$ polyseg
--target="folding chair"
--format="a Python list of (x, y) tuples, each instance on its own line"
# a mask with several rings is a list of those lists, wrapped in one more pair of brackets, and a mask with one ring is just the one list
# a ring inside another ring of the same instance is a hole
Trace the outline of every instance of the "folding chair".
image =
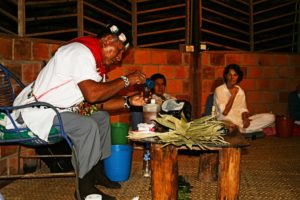
[[(58, 142), (64, 139), (70, 147), (74, 156), (76, 164), (75, 165), (75, 175), (79, 174), (78, 173), (77, 164), (78, 162), (75, 150), (71, 140), (68, 137), (64, 130), (61, 117), (59, 112), (55, 107), (48, 103), (42, 102), (36, 102), (25, 105), (17, 106), (12, 106), (13, 102), (15, 98), (15, 91), (12, 83), (16, 82), (16, 85), (22, 89), (26, 86), (12, 73), (5, 67), (0, 64), (0, 122), (5, 119), (11, 121), (13, 125), (13, 129), (6, 129), (6, 127), (0, 123), (0, 145), (14, 144), (18, 144), (19, 147), (18, 152), (18, 171), (20, 174), (20, 159), (32, 158), (36, 158), (43, 157), (38, 155), (34, 156), (21, 156), (21, 150), (22, 146), (26, 146), (35, 147), (45, 145), (50, 145)], [(39, 107), (41, 106), (52, 109), (56, 112), (58, 119), (59, 123), (53, 125), (49, 134), (48, 138), (48, 142), (42, 140), (36, 135), (27, 127), (23, 128), (19, 128), (14, 121), (11, 115), (12, 111), (25, 108), (32, 107)], [(15, 178), (21, 178), (44, 177), (54, 177), (61, 176), (74, 175), (74, 173), (49, 173), (47, 174), (33, 174), (29, 175), (27, 174), (23, 175), (19, 174), (17, 175), (13, 175), (1, 176), (0, 179)], [(50, 155), (50, 157), (61, 157), (61, 155)], [(78, 191), (78, 187), (77, 178), (76, 179), (76, 191)], [(76, 195), (79, 197), (79, 194)]]

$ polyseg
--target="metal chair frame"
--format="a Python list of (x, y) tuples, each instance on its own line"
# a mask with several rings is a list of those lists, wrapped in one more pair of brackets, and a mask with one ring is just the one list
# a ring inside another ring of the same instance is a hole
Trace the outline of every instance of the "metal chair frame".
[[(64, 129), (60, 113), (58, 111), (54, 106), (48, 103), (44, 102), (36, 102), (24, 105), (18, 106), (11, 106), (16, 96), (15, 95), (13, 86), (11, 81), (15, 81), (22, 90), (26, 86), (11, 72), (4, 66), (0, 63), (0, 92), (2, 93), (0, 99), (0, 113), (5, 113), (11, 121), (14, 127), (13, 129), (8, 129), (2, 130), (3, 135), (8, 134), (15, 134), (17, 138), (9, 139), (4, 139), (0, 137), (0, 145), (13, 144), (18, 144), (18, 175), (12, 175), (0, 176), (0, 179), (21, 178), (37, 178), (69, 176), (77, 176), (78, 172), (78, 162), (77, 155), (71, 140), (68, 137), (64, 130)], [(36, 173), (32, 174), (26, 174), (24, 175), (20, 174), (20, 159), (33, 158), (38, 159), (44, 157), (69, 157), (72, 155), (46, 155), (24, 156), (21, 154), (21, 150), (22, 146), (36, 147), (37, 146), (53, 144), (63, 139), (66, 141), (72, 150), (72, 153), (74, 156), (76, 164), (75, 169), (75, 175), (73, 172), (63, 173), (54, 173), (40, 174)], [(33, 134), (29, 135), (32, 136), (24, 138), (24, 131), (31, 131), (27, 128), (19, 128), (14, 121), (10, 113), (14, 110), (22, 109), (32, 107), (41, 107), (41, 106), (52, 109), (56, 114), (58, 118), (59, 123), (54, 125), (58, 133), (53, 135), (50, 134), (48, 138), (49, 142), (42, 140), (37, 136)], [(78, 191), (78, 182), (76, 177), (76, 194), (78, 199), (80, 199)]]

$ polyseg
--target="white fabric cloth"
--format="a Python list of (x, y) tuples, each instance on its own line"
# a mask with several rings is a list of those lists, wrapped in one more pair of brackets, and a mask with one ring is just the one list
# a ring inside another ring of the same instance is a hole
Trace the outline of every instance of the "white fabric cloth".
[(237, 125), (242, 133), (249, 133), (253, 132), (260, 131), (264, 128), (269, 126), (273, 124), (275, 120), (275, 116), (273, 114), (269, 113), (265, 113), (253, 115), (248, 119), (252, 120), (250, 122), (250, 126), (247, 128), (243, 128), (243, 124), (242, 115), (243, 112), (248, 112), (246, 101), (245, 93), (244, 91), (240, 86), (236, 85), (239, 89), (237, 94), (235, 98), (231, 109), (226, 116), (222, 114), (225, 108), (225, 107), (231, 96), (231, 94), (226, 85), (227, 84), (222, 84), (222, 85), (218, 87), (215, 89), (214, 100), (214, 105), (216, 109), (216, 113), (218, 120), (227, 120)]
[(162, 97), (155, 94), (152, 95), (152, 99), (155, 99), (156, 103), (160, 105), (162, 105), (162, 103), (166, 100), (172, 99), (176, 100), (176, 98), (167, 93), (164, 93)]
[[(70, 44), (60, 47), (44, 68), (42, 69), (34, 83), (33, 92), (38, 101), (45, 102), (52, 104), (53, 106), (67, 109), (60, 109), (59, 112), (65, 112), (71, 107), (82, 102), (84, 98), (77, 84), (82, 81), (90, 79), (99, 82), (103, 78), (97, 73), (95, 60), (90, 50), (82, 44), (78, 43), (70, 43)], [(29, 108), (21, 110), (21, 114), (23, 119), (28, 128), (29, 128), (42, 139), (46, 141), (53, 122), (53, 120), (56, 114), (52, 109), (36, 108)], [(18, 95), (14, 102), (14, 106), (27, 104), (35, 101), (34, 97), (28, 98), (28, 94), (30, 94), (33, 82)], [(17, 111), (13, 113), (14, 120), (20, 115)], [(11, 128), (13, 124), (7, 123), (6, 128)]]
[(175, 99), (169, 99), (165, 101), (164, 102), (161, 107), (162, 107), (162, 110), (166, 112), (171, 111), (177, 111), (182, 109), (184, 105), (184, 102), (177, 103)]

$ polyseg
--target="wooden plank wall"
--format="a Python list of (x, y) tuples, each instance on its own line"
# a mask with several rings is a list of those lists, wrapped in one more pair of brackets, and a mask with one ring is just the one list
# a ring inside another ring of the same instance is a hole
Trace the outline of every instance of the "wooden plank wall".
[(195, 8), (191, 0), (166, 0), (160, 1), (152, 0), (45, 0), (0, 0), (0, 33), (30, 37), (52, 39), (66, 41), (78, 36), (87, 35), (95, 35), (108, 23), (116, 23), (126, 30), (127, 35), (132, 35), (132, 42), (135, 47), (145, 48), (178, 49), (181, 44), (191, 44), (192, 38), (191, 32), (194, 27), (191, 14), (193, 9), (200, 9), (200, 43), (205, 42), (209, 50), (258, 51), (264, 52), (266, 51), (289, 52), (295, 53), (300, 51), (299, 32), (300, 0), (219, 0), (200, 0), (200, 8)]

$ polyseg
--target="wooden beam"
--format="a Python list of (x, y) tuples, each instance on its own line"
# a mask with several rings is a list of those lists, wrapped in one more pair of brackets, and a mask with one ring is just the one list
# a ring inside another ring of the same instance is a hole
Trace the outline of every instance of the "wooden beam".
[(230, 26), (220, 23), (207, 19), (203, 18), (202, 20), (210, 23), (215, 24), (222, 27), (235, 31), (243, 34), (248, 36), (249, 34), (249, 32), (244, 31)]
[(11, 14), (1, 8), (0, 9), (0, 13), (1, 13), (11, 19), (16, 22), (18, 21), (18, 18)]
[(248, 16), (249, 13), (246, 12), (236, 8), (228, 4), (226, 4), (222, 1), (218, 0), (210, 0), (213, 2), (223, 6), (230, 9), (243, 14)]
[(154, 0), (135, 0), (138, 2), (136, 3), (149, 2)]
[(247, 6), (249, 6), (249, 5), (248, 1), (250, 0), (245, 0), (247, 1), (243, 0), (235, 0), (238, 2), (243, 4)]
[(250, 41), (249, 41), (250, 43), (250, 51), (254, 51), (254, 25), (253, 21), (254, 23), (253, 14), (253, 0), (248, 1), (250, 2), (249, 7), (249, 25), (250, 39), (249, 37)]
[(22, 37), (25, 36), (26, 32), (26, 28), (25, 19), (26, 18), (25, 13), (25, 0), (18, 0), (18, 35)]
[(207, 7), (203, 7), (203, 10), (205, 10), (213, 13), (223, 17), (226, 18), (230, 19), (237, 22), (244, 24), (248, 26), (249, 25), (248, 22), (246, 22), (242, 20), (236, 18), (225, 14), (214, 10)]
[(142, 22), (136, 23), (139, 25), (145, 25), (149, 24), (162, 22), (174, 20), (179, 19), (184, 19), (187, 17), (184, 15), (180, 15), (182, 16), (178, 16), (165, 18), (155, 20), (145, 21), (147, 22)]
[(96, 36), (98, 34), (85, 30), (84, 29), (84, 34), (92, 36)]
[[(112, 5), (125, 12), (126, 12), (126, 13), (131, 15), (131, 14), (130, 10), (126, 9), (115, 2), (110, 0), (105, 0), (106, 2)], [(132, 1), (131, 4), (133, 3)]]
[[(191, 22), (192, 24), (191, 17), (191, 0), (186, 0), (186, 18), (185, 23), (186, 21), (185, 28), (186, 28), (185, 35), (185, 44), (188, 45), (192, 43), (191, 34)], [(200, 26), (201, 28), (201, 23)], [(200, 11), (201, 13), (201, 10)]]
[(259, 50), (256, 51), (263, 52), (268, 51), (272, 51), (283, 48), (288, 47), (292, 47), (293, 45), (297, 45), (297, 43), (292, 43), (290, 44), (282, 45), (270, 48)]
[(77, 0), (77, 30), (78, 28), (77, 32), (77, 36), (79, 37), (84, 35), (84, 15), (83, 0)]
[(280, 8), (288, 5), (296, 3), (296, 2), (300, 0), (294, 0), (292, 1), (288, 1), (285, 3), (280, 4), (280, 5), (270, 7), (270, 8), (259, 11), (253, 13), (254, 16), (258, 14), (264, 13), (265, 12), (272, 11), (272, 10)]
[(51, 4), (66, 3), (73, 2), (77, 2), (77, 0), (45, 0), (41, 1), (28, 1), (27, 0), (26, 5), (46, 5)]
[(293, 23), (288, 23), (276, 26), (275, 26), (265, 29), (259, 31), (255, 31), (254, 35), (255, 34), (259, 34), (265, 32), (271, 31), (272, 30), (276, 30), (277, 29), (286, 27), (292, 25), (297, 25), (298, 22), (291, 22)]
[(191, 75), (190, 77), (192, 82), (192, 86), (190, 90), (191, 94), (192, 101), (191, 103), (193, 108), (192, 111), (192, 118), (195, 119), (200, 117), (201, 113), (201, 103), (202, 87), (200, 87), (200, 83), (202, 83), (202, 78), (200, 69), (202, 68), (202, 63), (199, 61), (201, 60), (200, 53), (200, 44), (201, 40), (200, 33), (200, 12), (202, 5), (202, 1), (196, 0), (192, 0), (191, 9), (191, 14), (193, 18), (192, 25), (192, 43), (191, 43), (194, 47), (194, 52), (192, 53), (192, 57), (191, 62), (192, 60), (191, 69)]
[(44, 20), (55, 19), (59, 19), (59, 18), (63, 19), (64, 18), (75, 17), (78, 15), (76, 14), (65, 14), (63, 15), (57, 15), (38, 17), (34, 17), (26, 18), (26, 22), (30, 22), (40, 20)]
[(300, 11), (299, 13), (300, 9), (300, 5), (299, 2), (297, 6), (298, 17), (298, 21), (297, 19), (298, 24), (297, 31), (298, 29), (297, 40), (297, 52), (300, 53)]
[(234, 41), (239, 42), (244, 44), (249, 45), (249, 42), (244, 41), (236, 38), (234, 37), (228, 36), (221, 33), (219, 33), (206, 29), (202, 29), (202, 31), (210, 34), (218, 36), (224, 38)]
[(7, 0), (17, 6), (18, 2), (17, 1), (19, 0)]
[(163, 7), (156, 8), (142, 11), (138, 11), (137, 14), (142, 14), (154, 12), (168, 10), (176, 8), (185, 7), (185, 4), (178, 4), (176, 5), (175, 5)]
[(156, 31), (149, 32), (143, 33), (137, 35), (138, 37), (143, 36), (152, 35), (164, 33), (168, 33), (178, 31), (185, 30), (185, 27), (181, 27), (183, 28), (176, 28), (164, 30)]
[(17, 34), (9, 30), (4, 27), (0, 26), (0, 29), (2, 32), (14, 35), (18, 35)]
[(137, 18), (137, 2), (136, 0), (132, 0), (131, 4), (132, 8), (131, 11), (132, 9), (132, 43), (134, 48), (137, 47), (137, 25), (138, 27)]
[(275, 20), (288, 16), (292, 15), (299, 14), (300, 12), (296, 13), (298, 12), (292, 12), (288, 13), (284, 13), (280, 15), (276, 15), (272, 17), (261, 20), (255, 22), (254, 25), (258, 25), (258, 24), (270, 21)]
[(106, 24), (102, 22), (86, 16), (84, 16), (85, 21), (86, 20), (94, 23), (104, 27), (106, 26)]
[(258, 44), (274, 40), (278, 39), (282, 39), (286, 37), (292, 36), (294, 34), (298, 34), (298, 32), (292, 32), (287, 34), (286, 34), (273, 37), (270, 37), (270, 36), (265, 39), (260, 40), (256, 40), (255, 43), (256, 44)]
[(131, 26), (131, 22), (125, 20), (111, 13), (104, 10), (89, 3), (85, 1), (84, 0), (83, 4), (88, 7), (89, 7), (97, 12), (101, 13), (113, 18), (126, 24)]
[(185, 39), (179, 39), (175, 40), (171, 40), (162, 42), (157, 42), (148, 44), (138, 45), (138, 47), (152, 47), (160, 45), (169, 44), (176, 43), (180, 43), (185, 41)]
[(257, 1), (253, 2), (253, 5), (256, 5), (264, 2), (271, 1), (269, 0), (255, 0)]
[(226, 49), (236, 51), (240, 51), (244, 49), (241, 49), (225, 45), (216, 43), (215, 42), (211, 42), (206, 40), (207, 41), (203, 41), (208, 45), (219, 47)]
[(49, 31), (36, 33), (26, 34), (27, 37), (31, 37), (42, 36), (56, 34), (62, 33), (73, 32), (77, 32), (77, 29), (75, 28), (73, 29), (66, 29), (55, 31)]

